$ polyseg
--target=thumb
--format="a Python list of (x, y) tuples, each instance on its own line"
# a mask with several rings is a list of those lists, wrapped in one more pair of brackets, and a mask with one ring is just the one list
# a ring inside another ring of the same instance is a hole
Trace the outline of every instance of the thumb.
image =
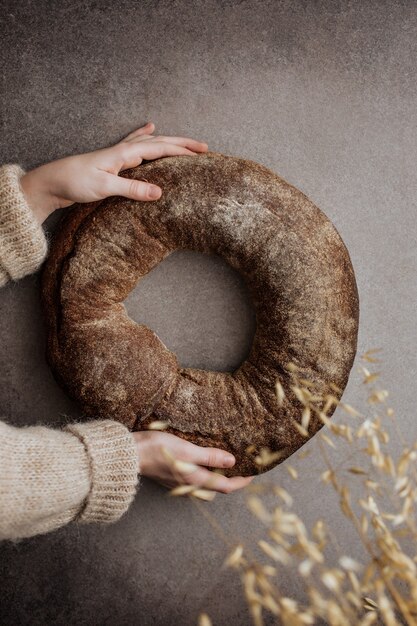
[(125, 178), (117, 175), (109, 174), (106, 189), (109, 196), (114, 195), (123, 196), (132, 200), (145, 201), (155, 200), (159, 199), (162, 194), (161, 188), (152, 184), (141, 180)]

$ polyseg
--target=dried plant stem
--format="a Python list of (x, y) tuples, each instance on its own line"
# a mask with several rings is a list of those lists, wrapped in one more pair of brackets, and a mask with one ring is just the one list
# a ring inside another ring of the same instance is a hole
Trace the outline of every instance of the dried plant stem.
[[(320, 429), (318, 420), (328, 427), (328, 434), (323, 433), (316, 439), (326, 470), (320, 477), (326, 483), (331, 483), (338, 496), (341, 510), (352, 523), (368, 558), (364, 565), (343, 552), (336, 537), (324, 519), (317, 520), (312, 529), (311, 539), (301, 518), (291, 510), (294, 498), (280, 485), (264, 479), (263, 484), (247, 486), (247, 491), (255, 494), (274, 493), (280, 500), (271, 511), (256, 494), (247, 500), (248, 508), (267, 526), (268, 536), (257, 543), (274, 565), (256, 560), (252, 552), (241, 543), (232, 545), (227, 534), (205, 505), (197, 501), (187, 486), (179, 487), (174, 495), (189, 495), (198, 509), (206, 518), (216, 533), (231, 550), (223, 565), (239, 571), (254, 626), (264, 626), (263, 610), (273, 614), (281, 626), (310, 626), (320, 619), (331, 626), (370, 626), (376, 624), (397, 626), (401, 623), (411, 626), (417, 626), (417, 557), (414, 543), (410, 554), (401, 542), (402, 538), (417, 540), (417, 525), (414, 518), (417, 499), (417, 443), (408, 447), (392, 409), (384, 404), (389, 391), (372, 387), (371, 383), (379, 378), (380, 373), (361, 368), (365, 376), (363, 382), (371, 392), (367, 399), (370, 408), (363, 415), (352, 406), (340, 401), (342, 389), (329, 382), (329, 391), (297, 373), (302, 369), (293, 362), (287, 365), (293, 382), (284, 388), (280, 382), (275, 387), (278, 405), (283, 407), (288, 393), (293, 392), (300, 405), (300, 418), (291, 423), (307, 439)], [(300, 601), (284, 595), (277, 583), (285, 579), (285, 568), (297, 564), (308, 599), (303, 609)], [(401, 456), (396, 460), (387, 451), (386, 445), (390, 438), (382, 423), (385, 409), (387, 418), (392, 418), (398, 439), (403, 445)], [(366, 447), (356, 446), (332, 464), (327, 446), (338, 447), (331, 434), (341, 443), (355, 444), (359, 440), (366, 442)], [(352, 502), (352, 496), (344, 472), (356, 475), (357, 485), (364, 489), (356, 503), (364, 510), (360, 513)], [(338, 406), (352, 418), (360, 418), (361, 422), (356, 430), (351, 423), (330, 420), (329, 415)], [(260, 450), (257, 458), (261, 467), (275, 461), (278, 451)], [(350, 467), (345, 464), (360, 452), (367, 454), (366, 462)], [(326, 546), (332, 547), (332, 553), (338, 556), (338, 567), (326, 563)], [(285, 468), (293, 479), (297, 480), (297, 469), (286, 464)], [(370, 355), (377, 350), (370, 350), (361, 357), (370, 362), (378, 362)], [(202, 614), (201, 626), (209, 626), (207, 614)]]
[(195, 506), (202, 514), (212, 526), (213, 530), (229, 549), (233, 548), (234, 543), (229, 539), (221, 526), (214, 516), (209, 513), (206, 507), (203, 503), (198, 502), (195, 498), (190, 498)]
[[(402, 597), (386, 575), (378, 557), (374, 552), (371, 545), (362, 530), (360, 522), (352, 510), (351, 511), (351, 517), (360, 539), (361, 539), (362, 543), (372, 558), (373, 561), (378, 568), (380, 574), (384, 582), (394, 601), (401, 611), (402, 615), (406, 621), (408, 626), (416, 626), (416, 623), (407, 606)], [(319, 443), (324, 459), (329, 471), (333, 470), (332, 466), (324, 446), (320, 440)], [(339, 484), (335, 477), (332, 484), (339, 495), (343, 495)]]

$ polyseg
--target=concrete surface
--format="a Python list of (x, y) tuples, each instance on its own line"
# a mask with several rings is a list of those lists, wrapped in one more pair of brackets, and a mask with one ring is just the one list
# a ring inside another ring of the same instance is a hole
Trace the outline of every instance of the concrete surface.
[[(381, 346), (383, 380), (406, 438), (416, 439), (415, 405), (416, 349), (416, 249), (417, 7), (414, 1), (346, 2), (172, 0), (136, 2), (132, 0), (68, 2), (1, 1), (1, 161), (18, 162), (29, 168), (55, 158), (108, 145), (150, 119), (155, 122), (157, 134), (186, 135), (207, 141), (211, 149), (260, 161), (300, 188), (332, 219), (348, 247), (356, 273), (361, 302), (359, 352)], [(185, 499), (168, 499), (163, 488), (145, 479), (133, 506), (119, 523), (106, 527), (67, 527), (51, 534), (0, 547), (0, 624), (90, 624), (195, 625), (200, 610), (207, 610), (216, 626), (250, 624), (237, 574), (219, 568), (228, 550), (201, 510)], [(221, 260), (183, 251), (173, 255), (146, 277), (127, 302), (133, 318), (147, 322), (179, 356), (184, 365), (233, 370), (247, 354), (253, 334), (253, 312), (241, 279)], [(56, 385), (44, 361), (44, 334), (39, 307), (37, 275), (3, 289), (0, 295), (0, 408), (17, 425), (39, 423), (59, 425), (78, 415), (78, 409)], [(255, 482), (274, 480), (292, 491), (299, 513), (308, 525), (326, 512), (344, 550), (362, 557), (353, 532), (339, 510), (336, 497), (318, 481), (323, 465), (313, 441), (310, 456), (290, 460), (301, 476), (294, 482), (281, 465)], [(202, 507), (219, 522), (232, 545), (240, 536), (252, 546), (264, 534), (257, 521), (246, 509), (244, 492), (219, 496)], [(344, 398), (356, 405), (363, 392), (355, 364)], [(301, 599), (302, 592), (295, 575), (285, 575), (280, 582), (282, 591)], [(52, 233), (58, 214), (45, 224)], [(399, 445), (394, 437), (391, 444), (394, 455)]]

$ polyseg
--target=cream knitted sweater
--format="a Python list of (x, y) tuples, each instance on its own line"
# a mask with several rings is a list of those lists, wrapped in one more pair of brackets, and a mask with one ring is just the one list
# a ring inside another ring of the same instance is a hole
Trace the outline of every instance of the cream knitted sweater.
[[(72, 521), (83, 523), (97, 522), (108, 523), (116, 521), (125, 513), (132, 501), (140, 483), (137, 452), (133, 437), (124, 425), (109, 419), (70, 423), (60, 430), (40, 425), (16, 427), (11, 424), (12, 418), (5, 415), (0, 423), (0, 539), (15, 540), (49, 532)], [(47, 240), (42, 228), (29, 208), (19, 182), (24, 171), (19, 165), (5, 165), (0, 168), (0, 287), (10, 280), (15, 281), (39, 269), (47, 253)]]

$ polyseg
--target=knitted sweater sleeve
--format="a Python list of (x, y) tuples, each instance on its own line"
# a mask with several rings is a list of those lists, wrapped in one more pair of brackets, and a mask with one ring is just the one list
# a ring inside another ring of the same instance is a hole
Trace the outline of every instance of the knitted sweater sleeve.
[[(0, 420), (0, 539), (20, 539), (52, 531), (72, 521), (83, 523), (95, 522), (106, 523), (117, 521), (128, 509), (135, 495), (139, 482), (137, 450), (132, 435), (123, 424), (109, 419), (101, 419), (82, 423), (76, 422), (59, 429), (38, 425), (19, 428)], [(47, 253), (47, 241), (42, 228), (29, 208), (19, 182), (24, 172), (18, 165), (5, 165), (0, 168), (0, 287), (10, 280), (17, 280), (39, 268)]]

